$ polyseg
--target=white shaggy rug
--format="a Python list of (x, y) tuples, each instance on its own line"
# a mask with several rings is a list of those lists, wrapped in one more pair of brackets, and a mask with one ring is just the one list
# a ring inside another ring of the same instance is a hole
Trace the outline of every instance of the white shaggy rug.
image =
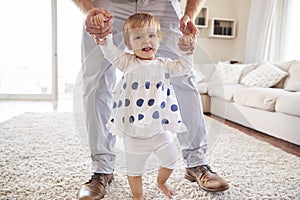
[[(87, 148), (83, 143), (76, 129), (72, 113), (27, 113), (0, 124), (0, 167), (1, 171), (0, 180), (0, 199), (50, 199), (76, 199), (77, 192), (83, 183), (89, 179), (90, 161)], [(191, 183), (184, 179), (184, 167), (181, 161), (168, 183), (177, 190), (176, 200), (189, 199), (193, 200), (204, 199), (300, 199), (300, 161), (299, 157), (289, 154), (269, 144), (255, 139), (207, 117), (206, 119), (209, 132), (216, 131), (214, 127), (223, 127), (219, 135), (214, 138), (208, 156), (208, 160), (212, 168), (228, 181), (230, 185), (230, 189), (222, 193), (209, 193), (199, 189), (196, 183)], [(115, 170), (115, 178), (108, 190), (105, 199), (130, 199), (130, 192), (125, 174), (124, 159), (121, 145), (117, 144), (117, 158)], [(155, 186), (156, 173), (154, 156), (149, 163), (147, 172), (144, 177), (144, 188), (146, 199), (166, 199)]]

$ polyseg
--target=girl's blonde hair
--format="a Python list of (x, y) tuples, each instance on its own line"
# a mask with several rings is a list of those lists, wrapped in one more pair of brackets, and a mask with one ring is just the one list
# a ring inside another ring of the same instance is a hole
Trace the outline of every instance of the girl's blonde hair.
[(123, 27), (124, 39), (126, 46), (130, 46), (129, 33), (131, 30), (136, 29), (148, 27), (152, 27), (157, 29), (157, 32), (160, 39), (161, 39), (161, 30), (160, 23), (156, 17), (153, 14), (149, 13), (137, 13), (135, 14), (130, 16), (125, 22)]

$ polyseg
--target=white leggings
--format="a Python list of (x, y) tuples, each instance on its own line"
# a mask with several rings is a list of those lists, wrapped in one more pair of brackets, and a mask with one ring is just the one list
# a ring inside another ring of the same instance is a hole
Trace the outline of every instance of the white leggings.
[(153, 153), (159, 158), (161, 167), (164, 167), (169, 169), (173, 169), (176, 167), (179, 156), (178, 149), (173, 141), (173, 136), (171, 132), (167, 131), (162, 132), (157, 134), (149, 138), (135, 138), (124, 134), (124, 140), (123, 140), (125, 148), (126, 166), (128, 176), (138, 176), (142, 175), (145, 169), (146, 162), (150, 155)]

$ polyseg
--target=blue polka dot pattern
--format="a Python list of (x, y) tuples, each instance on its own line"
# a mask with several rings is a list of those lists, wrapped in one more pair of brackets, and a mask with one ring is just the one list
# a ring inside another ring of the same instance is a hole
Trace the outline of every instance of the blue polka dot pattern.
[(137, 105), (137, 106), (141, 107), (143, 105), (144, 101), (143, 99), (138, 99), (136, 103)]
[(145, 88), (148, 89), (150, 88), (150, 82), (148, 80), (145, 84)]
[(167, 119), (163, 119), (162, 122), (162, 124), (169, 124), (169, 121)]
[(167, 89), (167, 96), (170, 96), (170, 89)]
[[(180, 108), (176, 99), (176, 97), (173, 97), (174, 93), (172, 86), (170, 86), (169, 80), (161, 79), (155, 79), (151, 76), (145, 76), (145, 79), (136, 79), (136, 77), (124, 78), (121, 84), (118, 84), (118, 89), (111, 106), (113, 109), (112, 116), (109, 120), (112, 126), (116, 126), (120, 125), (121, 128), (128, 131), (136, 126), (139, 127), (145, 126), (149, 127), (149, 133), (156, 130), (152, 126), (169, 129), (170, 124), (176, 131), (178, 127), (182, 127), (182, 120), (179, 112)], [(164, 75), (168, 77), (169, 73)], [(117, 92), (120, 91), (120, 94)]]
[(144, 115), (143, 114), (139, 114), (138, 116), (138, 120), (142, 120), (144, 117)]
[(138, 88), (138, 82), (133, 82), (131, 86), (132, 89), (135, 90)]
[(118, 105), (118, 107), (121, 107), (122, 106), (122, 102), (123, 101), (119, 100)]
[(158, 119), (159, 117), (159, 113), (160, 112), (157, 111), (153, 112), (152, 117), (154, 119)]
[(130, 116), (129, 118), (129, 122), (132, 123), (134, 122), (134, 116)]
[(130, 101), (129, 99), (125, 99), (125, 104), (126, 108), (128, 105), (129, 107)]
[(178, 106), (174, 104), (171, 106), (171, 110), (174, 112), (178, 110)]
[(148, 102), (148, 106), (152, 106), (153, 105), (155, 100), (153, 99), (149, 99)]
[(161, 80), (158, 84), (157, 82), (156, 88), (158, 89), (162, 84)]

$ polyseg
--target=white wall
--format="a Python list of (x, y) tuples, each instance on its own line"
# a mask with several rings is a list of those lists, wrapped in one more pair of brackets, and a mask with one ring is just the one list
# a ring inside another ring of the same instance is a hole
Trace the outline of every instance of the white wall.
[[(208, 53), (214, 62), (229, 60), (236, 60), (240, 62), (244, 62), (244, 56), (245, 44), (247, 29), (248, 18), (251, 0), (207, 0), (204, 5), (208, 7), (208, 19), (215, 18), (223, 18), (236, 19), (237, 23), (236, 33), (236, 37), (233, 39), (228, 39), (214, 38), (208, 37), (208, 28), (200, 29), (200, 34), (198, 40), (198, 44), (202, 46)], [(185, 0), (183, 0), (181, 5), (185, 5)]]

